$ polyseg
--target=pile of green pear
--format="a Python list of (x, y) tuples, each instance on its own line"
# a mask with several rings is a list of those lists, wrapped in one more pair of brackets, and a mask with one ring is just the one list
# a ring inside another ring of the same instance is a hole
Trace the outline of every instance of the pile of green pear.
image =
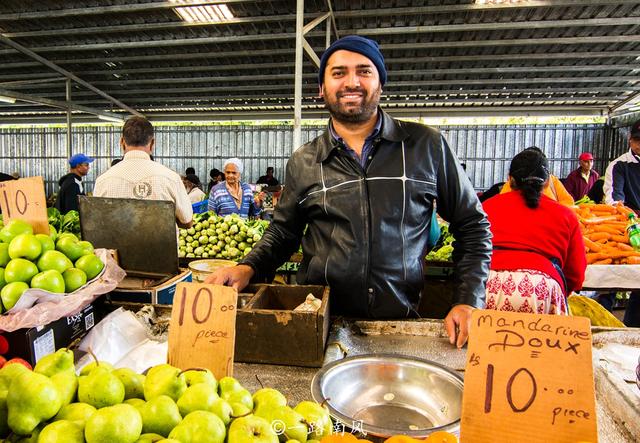
[(94, 253), (93, 245), (87, 241), (81, 241), (72, 233), (57, 234), (54, 228), (50, 225), (50, 234), (34, 234), (33, 227), (25, 220), (13, 219), (0, 230), (0, 312), (6, 312), (14, 306), (25, 291), (30, 288), (37, 288), (56, 293), (72, 293), (97, 276), (104, 267), (104, 263)]
[(218, 381), (210, 371), (205, 369), (191, 369), (183, 371), (168, 364), (151, 367), (145, 376), (127, 368), (115, 369), (107, 363), (96, 361), (84, 367), (78, 377), (75, 373), (73, 351), (61, 349), (42, 358), (31, 371), (22, 365), (12, 364), (0, 369), (0, 437), (2, 442), (45, 443), (146, 443), (154, 442), (181, 443), (317, 443), (334, 430), (327, 408), (315, 402), (303, 401), (293, 408), (289, 407), (283, 394), (273, 388), (261, 388), (252, 395), (233, 377), (224, 377)]

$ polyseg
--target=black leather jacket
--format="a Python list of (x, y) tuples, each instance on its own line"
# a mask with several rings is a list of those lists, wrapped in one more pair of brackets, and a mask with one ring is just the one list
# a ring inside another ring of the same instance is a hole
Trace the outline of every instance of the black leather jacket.
[(327, 131), (294, 152), (287, 165), (285, 187), (272, 222), (263, 237), (243, 260), (260, 275), (268, 275), (288, 259), (302, 241), (304, 255), (297, 277), (298, 284), (318, 284), (331, 286), (331, 314), (376, 318), (415, 317), (423, 285), (423, 260), (426, 254), (429, 225), (435, 199), (439, 215), (450, 222), (450, 230), (456, 238), (454, 261), (457, 286), (454, 303), (483, 307), (490, 259), (491, 239), (488, 222), (470, 182), (454, 154), (438, 131), (423, 125), (396, 120), (382, 112), (383, 119), (381, 131), (374, 143), (374, 154), (364, 170)]

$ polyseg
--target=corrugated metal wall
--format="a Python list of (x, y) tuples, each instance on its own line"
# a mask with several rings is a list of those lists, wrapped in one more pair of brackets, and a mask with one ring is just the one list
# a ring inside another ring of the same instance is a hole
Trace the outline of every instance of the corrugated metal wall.
[[(540, 147), (550, 158), (552, 173), (562, 178), (577, 166), (576, 157), (584, 150), (592, 152), (596, 158), (595, 169), (603, 173), (607, 163), (627, 149), (626, 137), (619, 131), (602, 125), (507, 125), (501, 126), (452, 126), (440, 128), (451, 146), (467, 167), (467, 172), (475, 188), (482, 191), (494, 183), (505, 179), (511, 157), (524, 148), (533, 145)], [(277, 178), (282, 181), (286, 162), (292, 151), (292, 130), (290, 126), (160, 126), (156, 128), (156, 146), (154, 153), (156, 160), (181, 174), (188, 166), (193, 166), (203, 182), (208, 181), (208, 171), (215, 167), (221, 170), (223, 161), (230, 157), (239, 157), (245, 161), (244, 181), (253, 182), (270, 166), (275, 166)], [(66, 128), (0, 128), (0, 171), (8, 173), (18, 172), (22, 176), (44, 175), (48, 194), (57, 191), (57, 180), (67, 172)], [(114, 126), (74, 127), (73, 140), (73, 153), (82, 152), (96, 158), (86, 179), (88, 190), (92, 190), (95, 178), (109, 167), (111, 160), (122, 155), (119, 145), (120, 127)], [(304, 127), (302, 133), (303, 143), (323, 132), (324, 127)]]

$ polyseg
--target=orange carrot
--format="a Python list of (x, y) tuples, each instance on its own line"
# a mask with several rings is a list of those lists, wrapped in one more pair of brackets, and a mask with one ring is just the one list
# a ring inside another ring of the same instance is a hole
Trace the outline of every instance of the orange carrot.
[(611, 240), (621, 243), (629, 244), (629, 239), (628, 235), (624, 234), (622, 235), (613, 235), (611, 238)]
[(597, 261), (593, 263), (594, 265), (611, 264), (612, 264), (613, 260), (610, 258), (606, 259), (605, 259)]
[(600, 245), (594, 242), (587, 237), (585, 235), (583, 238), (585, 245), (587, 249), (593, 252), (600, 252), (602, 249), (602, 245)]
[(636, 256), (625, 257), (625, 262), (629, 264), (640, 264), (640, 257)]
[(597, 224), (605, 222), (613, 221), (617, 221), (618, 220), (616, 216), (614, 215), (610, 215), (608, 216), (594, 217), (582, 220), (587, 225)]
[(594, 232), (598, 232), (607, 233), (614, 235), (618, 235), (623, 233), (625, 229), (620, 229), (616, 227), (609, 225), (599, 225), (593, 228)]
[(632, 251), (635, 249), (628, 244), (622, 243), (624, 242), (620, 242), (617, 244), (617, 248), (620, 250), (627, 251)]
[(601, 253), (596, 253), (588, 253), (586, 254), (587, 264), (592, 264), (599, 260), (606, 259), (608, 255)]
[(606, 232), (592, 232), (594, 233), (587, 234), (587, 236), (590, 240), (594, 241), (598, 241), (604, 239), (604, 240), (608, 240), (611, 236), (612, 235)]

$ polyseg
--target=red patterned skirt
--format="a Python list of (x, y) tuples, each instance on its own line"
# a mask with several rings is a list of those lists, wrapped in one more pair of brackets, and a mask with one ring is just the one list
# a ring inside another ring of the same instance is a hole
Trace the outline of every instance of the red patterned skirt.
[(489, 276), (486, 287), (486, 309), (517, 312), (567, 315), (567, 308), (565, 298), (560, 284), (546, 273), (534, 270), (499, 271), (491, 270)]

